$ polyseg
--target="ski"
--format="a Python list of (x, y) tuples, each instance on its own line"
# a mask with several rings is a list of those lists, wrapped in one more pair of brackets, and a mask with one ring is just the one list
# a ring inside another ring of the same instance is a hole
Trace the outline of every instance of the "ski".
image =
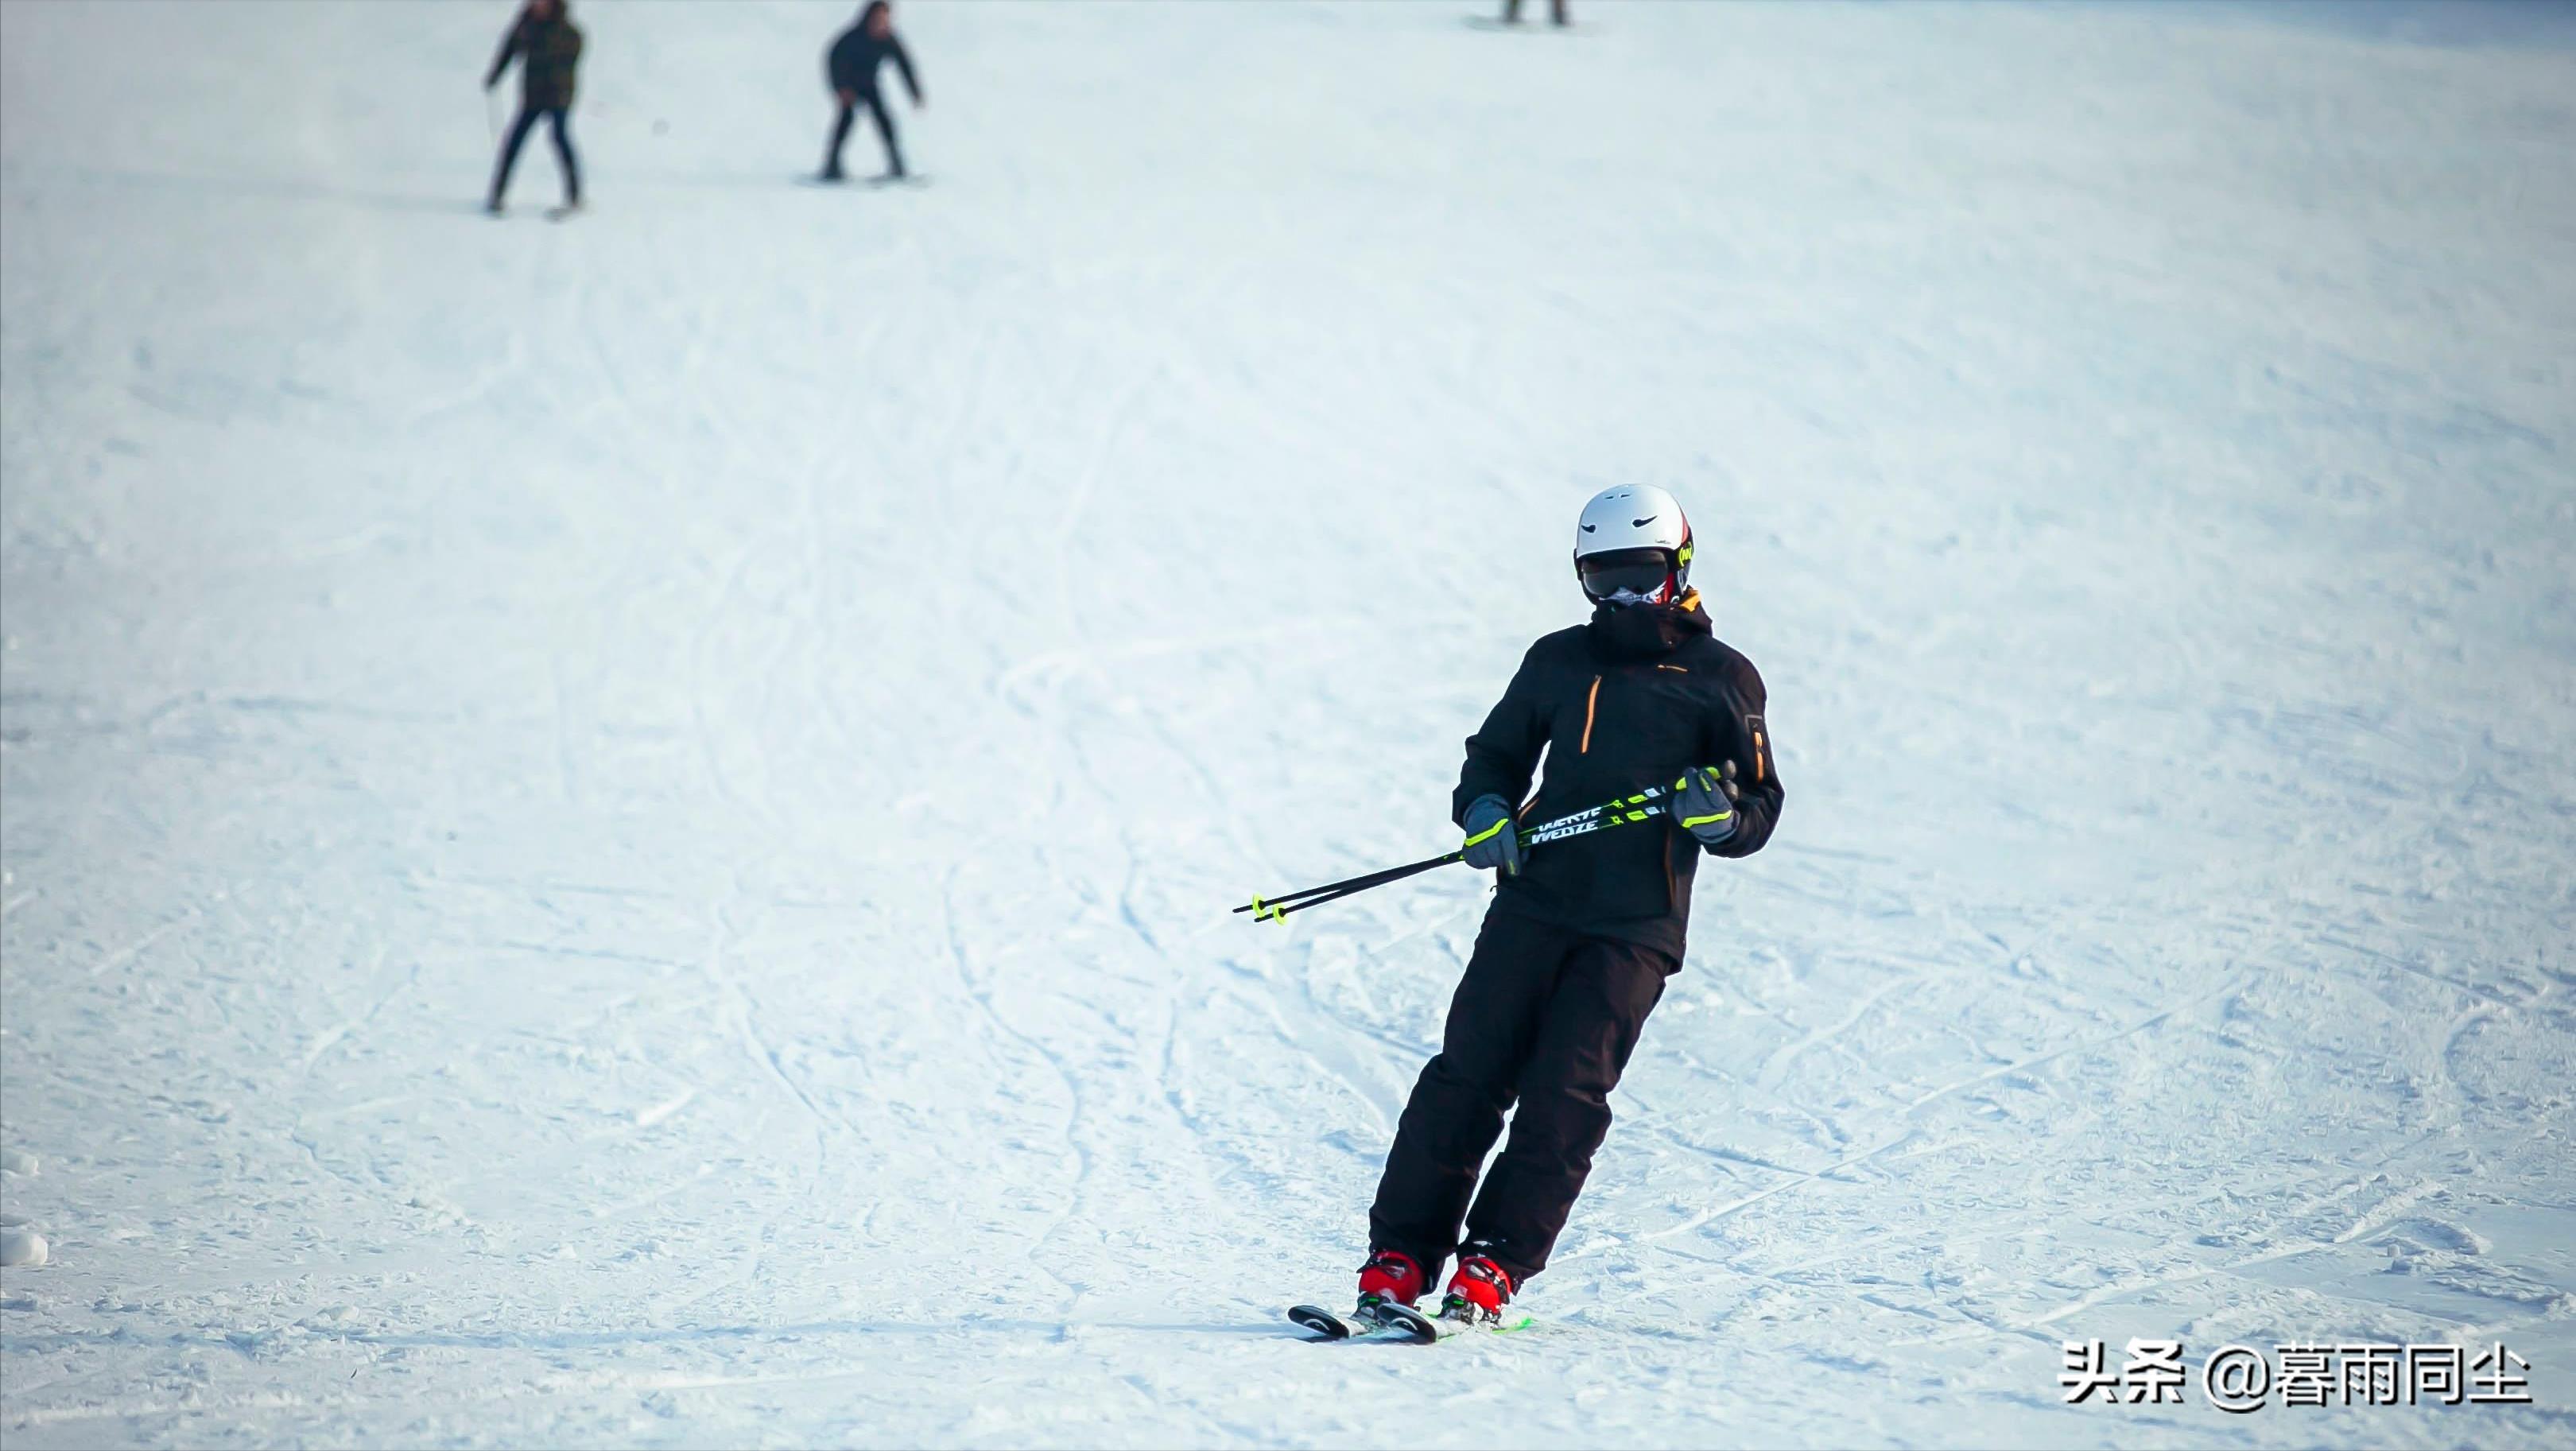
[(1506, 1334), (1531, 1328), (1535, 1323), (1532, 1317), (1522, 1313), (1515, 1318), (1486, 1323), (1471, 1318), (1445, 1314), (1427, 1315), (1409, 1306), (1389, 1306), (1382, 1312), (1390, 1337), (1399, 1337), (1408, 1343), (1426, 1345), (1476, 1332)]
[(1314, 1333), (1309, 1337), (1311, 1344), (1386, 1338), (1398, 1328), (1390, 1319), (1385, 1305), (1367, 1305), (1347, 1314), (1338, 1314), (1315, 1305), (1301, 1304), (1290, 1308), (1286, 1313), (1291, 1322)]
[(1569, 35), (1591, 32), (1594, 28), (1591, 24), (1571, 21), (1564, 22), (1506, 21), (1492, 17), (1471, 15), (1462, 18), (1462, 22), (1467, 28), (1494, 33), (1521, 33), (1534, 34), (1549, 33)]
[(1432, 1344), (1442, 1336), (1436, 1323), (1411, 1306), (1390, 1304), (1382, 1308), (1381, 1314), (1391, 1332), (1400, 1332), (1403, 1338), (1415, 1344)]
[(1431, 1318), (1438, 1339), (1448, 1339), (1479, 1331), (1492, 1334), (1507, 1334), (1531, 1328), (1535, 1323), (1534, 1318), (1524, 1314), (1515, 1318), (1499, 1320), (1492, 1323), (1480, 1323), (1473, 1320), (1443, 1315)]
[(1290, 1308), (1286, 1313), (1289, 1320), (1300, 1327), (1312, 1331), (1318, 1341), (1339, 1341), (1358, 1337), (1377, 1327), (1363, 1323), (1356, 1324), (1318, 1306), (1301, 1304)]

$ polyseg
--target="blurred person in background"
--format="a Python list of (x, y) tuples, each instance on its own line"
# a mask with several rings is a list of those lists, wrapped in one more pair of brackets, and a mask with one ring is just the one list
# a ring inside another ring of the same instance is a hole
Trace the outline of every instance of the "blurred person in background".
[[(1549, 6), (1551, 23), (1557, 26), (1565, 26), (1569, 24), (1567, 0), (1550, 0)], [(1522, 0), (1505, 0), (1502, 18), (1504, 24), (1519, 24)]]
[(856, 24), (836, 38), (827, 55), (827, 80), (840, 105), (821, 176), (822, 181), (843, 180), (842, 153), (859, 108), (867, 109), (883, 144), (888, 164), (886, 179), (901, 179), (908, 175), (888, 109), (878, 89), (877, 76), (884, 62), (891, 58), (916, 109), (925, 104), (909, 54), (894, 29), (888, 0), (869, 0)]
[(483, 84), (487, 92), (494, 88), (513, 59), (521, 66), (521, 107), (502, 145), (485, 210), (497, 216), (503, 209), (505, 193), (521, 148), (540, 117), (551, 123), (551, 138), (563, 172), (566, 212), (582, 205), (579, 166), (568, 135), (568, 111), (574, 100), (576, 71), (583, 45), (582, 33), (569, 21), (567, 0), (528, 0), (506, 34)]

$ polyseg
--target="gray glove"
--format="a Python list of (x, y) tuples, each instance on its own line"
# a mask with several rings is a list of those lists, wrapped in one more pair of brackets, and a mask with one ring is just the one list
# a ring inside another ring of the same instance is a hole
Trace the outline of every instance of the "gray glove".
[(1463, 861), (1472, 868), (1479, 870), (1499, 870), (1507, 875), (1518, 875), (1523, 855), (1511, 809), (1502, 797), (1488, 795), (1479, 798), (1469, 806), (1461, 822), (1466, 838), (1462, 848)]
[(1731, 760), (1721, 768), (1695, 767), (1678, 779), (1666, 806), (1672, 821), (1705, 846), (1719, 846), (1736, 831), (1734, 764)]

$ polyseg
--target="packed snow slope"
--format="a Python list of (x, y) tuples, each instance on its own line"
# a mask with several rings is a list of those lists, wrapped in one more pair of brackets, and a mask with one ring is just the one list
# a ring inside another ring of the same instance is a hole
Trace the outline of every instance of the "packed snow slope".
[[(51, 1255), (0, 1280), (0, 1432), (10, 1444), (2555, 1444), (2576, 1427), (2576, 53), (2170, 8), (1584, 6), (1572, 35), (1474, 30), (1453, 6), (904, 6), (931, 107), (898, 113), (928, 187), (820, 189), (821, 48), (852, 7), (580, 3), (589, 214), (552, 226), (553, 157), (532, 144), (508, 218), (478, 215), (492, 120), (476, 90), (502, 4), (0, 5), (0, 568), (5, 568), (0, 1203)], [(1703, 873), (1691, 957), (1655, 1016), (1529, 1333), (1415, 1350), (1297, 1344), (1279, 1307), (1347, 1295), (1378, 1164), (1487, 899), (1463, 869), (1257, 928), (1236, 902), (1443, 849), (1458, 748), (1533, 636), (1579, 617), (1567, 538), (1579, 502), (1613, 481), (1671, 486), (1693, 510), (1710, 608), (1766, 675), (1790, 802), (1768, 851)], [(2532, 1363), (2533, 1407), (2332, 1411), (2060, 1404), (2065, 1339), (2224, 1341), (2502, 1342)]]

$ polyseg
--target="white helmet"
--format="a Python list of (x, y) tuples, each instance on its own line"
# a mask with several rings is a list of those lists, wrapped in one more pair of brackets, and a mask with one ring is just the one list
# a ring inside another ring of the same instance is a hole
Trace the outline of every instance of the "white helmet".
[(1586, 595), (1596, 602), (1671, 604), (1686, 590), (1693, 548), (1690, 526), (1677, 500), (1668, 491), (1649, 485), (1615, 487), (1597, 494), (1581, 511), (1573, 559)]

